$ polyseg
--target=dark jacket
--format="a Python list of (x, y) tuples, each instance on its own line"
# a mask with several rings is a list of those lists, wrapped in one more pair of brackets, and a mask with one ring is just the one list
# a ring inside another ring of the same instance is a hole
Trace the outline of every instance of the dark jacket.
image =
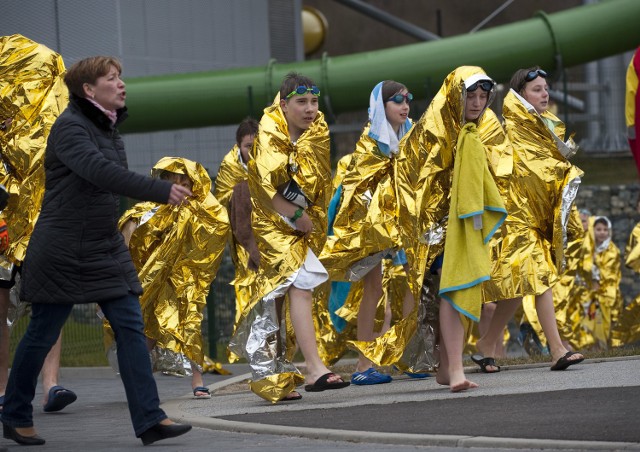
[[(45, 192), (41, 211), (30, 240), (22, 268), (21, 299), (34, 303), (84, 303), (104, 301), (124, 296), (129, 292), (140, 294), (142, 289), (128, 250), (117, 227), (120, 195), (165, 204), (168, 200), (172, 184), (166, 181), (150, 178), (128, 170), (123, 142), (118, 131), (103, 113), (87, 100), (72, 96), (68, 107), (55, 122), (48, 138), (45, 156)], [(116, 126), (126, 117), (126, 109), (120, 109)]]

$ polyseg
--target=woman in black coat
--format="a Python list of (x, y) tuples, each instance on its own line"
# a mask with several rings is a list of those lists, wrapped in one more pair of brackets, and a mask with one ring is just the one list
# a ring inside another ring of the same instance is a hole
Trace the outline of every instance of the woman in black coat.
[(70, 92), (70, 104), (54, 123), (49, 136), (45, 156), (45, 192), (41, 212), (30, 241), (22, 269), (22, 299), (32, 303), (32, 317), (26, 332), (16, 351), (8, 383), (2, 417), (4, 437), (26, 445), (45, 444), (33, 427), (32, 406), (38, 375), (48, 352), (55, 342), (75, 303), (97, 302), (113, 328), (117, 340), (120, 371), (136, 436), (145, 444), (186, 433), (192, 426), (172, 423), (159, 407), (159, 399), (147, 352), (138, 297), (142, 289), (125, 243), (117, 227), (120, 195), (142, 200), (180, 205), (192, 194), (188, 189), (169, 182), (144, 176), (128, 170), (124, 146), (117, 127), (126, 117), (124, 82), (120, 79), (121, 65), (115, 58), (99, 56), (80, 60), (68, 70), (64, 80)]

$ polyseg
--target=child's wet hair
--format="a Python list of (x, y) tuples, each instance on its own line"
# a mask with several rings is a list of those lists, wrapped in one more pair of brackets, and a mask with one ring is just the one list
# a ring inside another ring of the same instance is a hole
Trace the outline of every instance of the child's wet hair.
[(285, 100), (287, 96), (299, 86), (304, 86), (311, 89), (315, 84), (313, 80), (296, 72), (289, 72), (284, 78), (279, 91), (280, 95), (280, 99)]

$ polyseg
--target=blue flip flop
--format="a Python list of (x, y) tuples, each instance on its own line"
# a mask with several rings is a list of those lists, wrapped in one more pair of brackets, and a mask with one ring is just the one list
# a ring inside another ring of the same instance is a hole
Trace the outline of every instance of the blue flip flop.
[(43, 410), (45, 412), (56, 412), (61, 410), (67, 406), (72, 403), (77, 399), (77, 395), (72, 391), (65, 388), (61, 386), (53, 386), (49, 391), (49, 395), (47, 403), (44, 405)]

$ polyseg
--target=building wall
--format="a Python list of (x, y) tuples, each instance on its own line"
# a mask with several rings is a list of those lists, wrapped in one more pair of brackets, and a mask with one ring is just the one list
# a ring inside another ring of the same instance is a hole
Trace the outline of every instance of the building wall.
[[(4, 0), (0, 17), (0, 35), (20, 34), (45, 45), (61, 54), (67, 66), (84, 57), (101, 54), (117, 56), (123, 63), (123, 76), (126, 83), (127, 78), (227, 69), (263, 65), (274, 55), (280, 61), (293, 61), (302, 58), (300, 20), (300, 0)], [(225, 126), (141, 134), (128, 134), (124, 136), (131, 170), (148, 173), (153, 164), (164, 156), (182, 156), (201, 162), (214, 176), (223, 157), (235, 142), (235, 126)]]

